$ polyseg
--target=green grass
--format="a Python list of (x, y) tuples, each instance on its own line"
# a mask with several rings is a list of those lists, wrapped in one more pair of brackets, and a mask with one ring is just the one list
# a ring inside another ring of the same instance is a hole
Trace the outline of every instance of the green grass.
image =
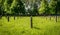
[(52, 16), (50, 21), (50, 17), (48, 16), (44, 17), (42, 16), (38, 17), (40, 16), (34, 17), (33, 18), (33, 28), (31, 28), (30, 22), (31, 24), (30, 19), (30, 17), (18, 17), (18, 15), (14, 21), (14, 17), (10, 17), (10, 19), (9, 23), (7, 19), (4, 15), (1, 20), (0, 18), (0, 35), (60, 35), (60, 15), (58, 18), (58, 22), (55, 21), (55, 16)]

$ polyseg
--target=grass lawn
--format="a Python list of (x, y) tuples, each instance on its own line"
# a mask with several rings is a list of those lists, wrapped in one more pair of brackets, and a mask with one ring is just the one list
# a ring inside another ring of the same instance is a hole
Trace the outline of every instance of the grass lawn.
[(32, 20), (33, 24), (33, 28), (31, 28), (30, 22), (31, 24), (30, 19), (30, 17), (22, 17), (16, 16), (15, 20), (14, 21), (14, 17), (11, 16), (9, 22), (8, 21), (6, 17), (4, 15), (1, 20), (0, 18), (0, 35), (60, 35), (60, 16), (58, 16), (58, 21), (56, 22), (55, 16), (51, 16), (51, 21), (49, 16), (45, 16), (45, 17), (42, 16), (38, 17), (40, 16), (34, 17), (33, 18), (33, 22)]

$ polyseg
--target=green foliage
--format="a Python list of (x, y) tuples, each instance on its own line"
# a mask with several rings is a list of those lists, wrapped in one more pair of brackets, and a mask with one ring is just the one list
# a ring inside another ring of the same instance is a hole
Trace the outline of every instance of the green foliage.
[(11, 4), (10, 10), (11, 8), (10, 12), (11, 10), (13, 15), (15, 12), (14, 7), (18, 6), (17, 5), (17, 1), (16, 3), (17, 0), (13, 0), (13, 2)]
[(2, 15), (4, 10), (3, 9), (3, 0), (0, 0), (0, 15)]
[(10, 13), (9, 10), (9, 6), (8, 2), (7, 4), (8, 0), (5, 0), (4, 5), (4, 10), (6, 13)]
[[(11, 14), (9, 15), (14, 14), (22, 15), (20, 14), (25, 15), (26, 14), (27, 15), (29, 13), (26, 13), (25, 8), (26, 5), (28, 6), (29, 5), (32, 7), (30, 8), (32, 9), (28, 10), (31, 16), (33, 13), (33, 15), (40, 14), (56, 14), (56, 9), (57, 11), (57, 13), (60, 14), (60, 0), (49, 0), (51, 1), (47, 0), (39, 0), (41, 1), (35, 0), (27, 0), (29, 1), (25, 0), (27, 1), (23, 0), (0, 0), (0, 14), (3, 14), (1, 13), (6, 14)], [(40, 3), (40, 8), (38, 10), (38, 5), (36, 3), (37, 1), (42, 3)], [(27, 4), (25, 5), (23, 4)]]
[(1, 10), (1, 0), (0, 3), (0, 15), (2, 13)]
[(1, 5), (0, 7), (0, 16), (2, 12), (1, 9)]
[[(14, 13), (16, 13), (20, 14), (22, 14), (20, 13), (25, 14), (25, 9), (23, 4), (21, 0), (15, 0), (15, 2), (13, 2), (12, 6), (13, 6), (12, 11), (13, 9)], [(13, 4), (14, 4), (15, 5), (13, 5)]]
[(56, 14), (56, 12), (57, 0), (50, 0), (48, 3), (48, 0), (42, 0), (40, 5), (39, 12), (41, 14)]
[(58, 0), (57, 3), (57, 11), (59, 15), (60, 13), (60, 0)]
[(40, 6), (39, 11), (38, 9), (39, 13), (40, 14), (44, 14), (42, 13), (46, 12), (48, 6), (47, 5), (47, 1), (46, 0), (42, 0)]
[(38, 5), (35, 3), (33, 7), (33, 15), (38, 15), (39, 14), (38, 11)]
[(55, 14), (56, 10), (56, 6), (57, 2), (56, 0), (50, 0), (49, 7), (50, 10), (49, 10), (51, 14)]
[(3, 7), (4, 11), (6, 14), (11, 14), (19, 12), (17, 13), (23, 13), (24, 14), (25, 13), (24, 9), (25, 9), (23, 4), (21, 0), (4, 0), (4, 3), (3, 0), (1, 0), (0, 3), (0, 5), (3, 5), (1, 6), (0, 7)]

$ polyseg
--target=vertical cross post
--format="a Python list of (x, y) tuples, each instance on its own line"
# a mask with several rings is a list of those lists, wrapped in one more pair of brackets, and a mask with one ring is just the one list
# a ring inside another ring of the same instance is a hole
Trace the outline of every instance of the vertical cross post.
[(8, 21), (9, 23), (9, 16), (7, 16)]
[(15, 19), (15, 14), (14, 16), (14, 21)]
[(33, 20), (32, 16), (30, 17), (31, 21), (30, 19), (31, 23), (31, 28), (33, 28), (33, 22), (32, 18)]

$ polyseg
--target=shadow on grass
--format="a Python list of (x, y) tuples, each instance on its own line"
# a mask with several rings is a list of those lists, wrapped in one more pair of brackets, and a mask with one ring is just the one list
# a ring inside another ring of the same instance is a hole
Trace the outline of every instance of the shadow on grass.
[(32, 27), (35, 29), (41, 30), (41, 29), (37, 27)]

